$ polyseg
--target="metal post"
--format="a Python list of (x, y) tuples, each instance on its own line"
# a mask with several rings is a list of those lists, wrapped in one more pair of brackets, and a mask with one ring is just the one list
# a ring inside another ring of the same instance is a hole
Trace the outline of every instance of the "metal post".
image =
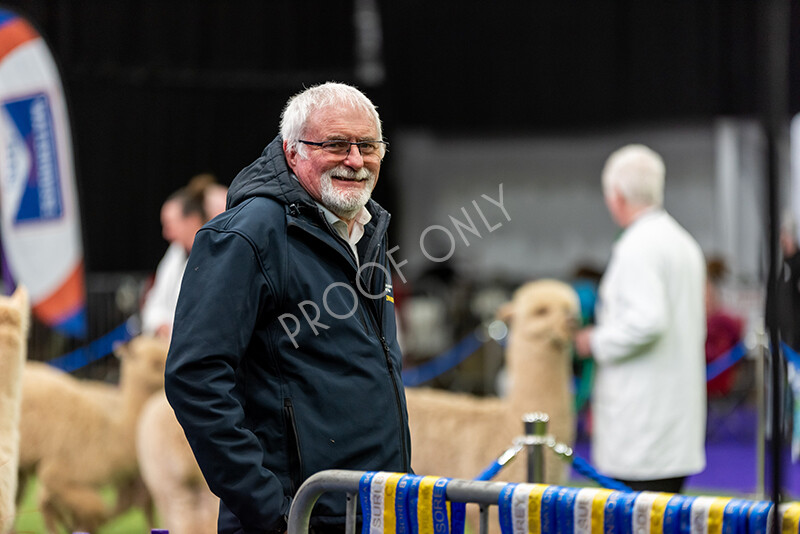
[(357, 507), (358, 501), (356, 494), (347, 492), (346, 497), (346, 517), (345, 534), (356, 534)]
[[(781, 502), (784, 446), (782, 431), (784, 412), (785, 361), (781, 352), (777, 316), (778, 277), (780, 273), (779, 244), (780, 181), (786, 169), (782, 151), (787, 148), (789, 96), (790, 2), (786, 0), (772, 0), (759, 3), (757, 25), (757, 63), (761, 69), (757, 75), (758, 105), (766, 136), (766, 161), (767, 179), (766, 200), (768, 261), (767, 294), (765, 310), (766, 328), (769, 337), (768, 350), (769, 375), (767, 379), (769, 396), (767, 400), (769, 414), (764, 472), (773, 504), (777, 508)], [(775, 520), (769, 529), (770, 534), (779, 534), (782, 527)]]
[(543, 483), (545, 478), (544, 467), (544, 446), (547, 435), (547, 429), (549, 418), (547, 414), (539, 412), (528, 413), (523, 416), (524, 428), (528, 453), (528, 465), (527, 480), (531, 483)]
[[(320, 496), (327, 491), (338, 491), (348, 493), (358, 490), (358, 486), (362, 472), (338, 470), (331, 470), (318, 473), (310, 477), (301, 485), (292, 502), (287, 523), (287, 534), (308, 534), (312, 508)], [(355, 509), (355, 504), (347, 503), (348, 518), (346, 520), (346, 529), (350, 522), (350, 517), (351, 508)], [(352, 524), (354, 529), (356, 518), (352, 517)], [(353, 501), (358, 501), (354, 497)]]
[(767, 348), (766, 333), (761, 325), (756, 329), (757, 343), (755, 350), (755, 380), (757, 415), (756, 448), (756, 475), (757, 479), (756, 488), (756, 499), (763, 500), (767, 498), (764, 473), (765, 460), (766, 424), (768, 420), (766, 406), (765, 369), (767, 358)]
[(488, 534), (489, 530), (489, 505), (481, 504), (479, 507), (479, 534)]

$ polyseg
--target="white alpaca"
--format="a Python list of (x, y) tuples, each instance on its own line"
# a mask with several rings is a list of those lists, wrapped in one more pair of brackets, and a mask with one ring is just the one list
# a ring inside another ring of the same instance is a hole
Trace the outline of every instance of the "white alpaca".
[(22, 373), (27, 353), (27, 335), (29, 323), (29, 299), (25, 287), (19, 287), (11, 297), (0, 296), (0, 534), (8, 532), (13, 525), (15, 512), (15, 497), (17, 485), (17, 470), (19, 446), (19, 426)]
[(163, 391), (154, 395), (146, 404), (140, 417), (137, 435), (137, 452), (142, 477), (154, 500), (164, 527), (172, 534), (213, 534), (217, 532), (217, 520), (219, 500), (208, 487), (183, 432)]
[[(512, 300), (500, 312), (511, 319), (510, 335), (506, 352), (506, 365), (510, 383), (507, 396), (503, 398), (479, 398), (474, 396), (424, 388), (406, 388), (412, 445), (412, 467), (417, 474), (434, 475), (471, 479), (479, 475), (495, 458), (512, 445), (514, 438), (523, 434), (523, 414), (542, 411), (550, 416), (548, 431), (559, 441), (571, 446), (574, 440), (575, 419), (572, 394), (571, 339), (578, 312), (578, 299), (573, 289), (566, 284), (553, 280), (541, 280), (526, 284), (516, 291)], [(550, 484), (564, 484), (566, 472), (565, 463), (548, 450), (545, 455), (545, 481)], [(525, 482), (526, 460), (524, 452), (495, 478), (515, 482)]]
[[(137, 491), (138, 467), (135, 448), (136, 425), (143, 405), (152, 394), (163, 387), (163, 377), (168, 345), (164, 340), (141, 336), (116, 350), (121, 359), (120, 383), (115, 402), (112, 390), (95, 382), (80, 380), (42, 363), (29, 362), (24, 370), (21, 420), (20, 463), (21, 485), (29, 473), (35, 473), (39, 481), (39, 506), (49, 533), (56, 534), (60, 523), (70, 531), (92, 531), (126, 506)], [(100, 488), (110, 483), (121, 489), (119, 508), (112, 511), (101, 498)]]

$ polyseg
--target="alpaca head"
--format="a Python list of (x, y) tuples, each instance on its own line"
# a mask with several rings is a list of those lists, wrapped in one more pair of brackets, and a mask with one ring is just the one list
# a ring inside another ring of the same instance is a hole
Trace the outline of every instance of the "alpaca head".
[(24, 286), (18, 286), (11, 296), (6, 296), (0, 295), (0, 324), (8, 325), (14, 328), (18, 328), (22, 332), (23, 338), (27, 333), (29, 325), (30, 308), (28, 291)]
[(499, 313), (500, 317), (510, 323), (511, 335), (509, 345), (516, 342), (531, 343), (548, 348), (562, 350), (568, 348), (579, 319), (579, 302), (576, 292), (568, 284), (552, 279), (541, 279), (523, 285), (515, 291), (512, 301), (505, 305)]
[(134, 338), (127, 343), (116, 348), (115, 353), (121, 360), (121, 379), (123, 383), (132, 384), (137, 384), (137, 387), (146, 392), (155, 392), (164, 386), (164, 374), (169, 342), (163, 338), (141, 335)]

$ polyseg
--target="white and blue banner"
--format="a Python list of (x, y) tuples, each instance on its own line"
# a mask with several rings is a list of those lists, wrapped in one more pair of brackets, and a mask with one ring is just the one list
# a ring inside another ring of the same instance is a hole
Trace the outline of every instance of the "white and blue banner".
[(29, 290), (34, 315), (44, 323), (67, 335), (83, 338), (86, 334), (86, 304), (83, 252), (71, 134), (66, 103), (57, 67), (45, 41), (30, 23), (12, 11), (0, 8), (0, 245), (2, 249), (2, 267), (5, 290), (9, 294), (17, 285), (25, 285)]

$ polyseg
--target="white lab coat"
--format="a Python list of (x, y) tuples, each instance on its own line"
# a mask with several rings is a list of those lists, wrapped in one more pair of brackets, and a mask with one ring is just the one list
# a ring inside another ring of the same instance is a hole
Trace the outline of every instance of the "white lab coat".
[(167, 324), (171, 327), (173, 323), (181, 283), (188, 257), (184, 248), (179, 243), (172, 243), (169, 247), (159, 263), (156, 272), (153, 286), (148, 293), (141, 311), (142, 329), (143, 333), (153, 335), (161, 325)]
[(704, 296), (705, 272), (704, 257), (696, 241), (665, 211), (656, 208), (642, 215), (624, 231), (613, 249), (611, 259), (600, 285), (596, 327), (591, 338), (591, 349), (598, 365), (593, 391), (593, 427), (592, 456), (595, 467), (605, 475), (628, 480), (650, 480), (697, 474), (705, 468), (706, 385), (704, 346), (706, 331)]

